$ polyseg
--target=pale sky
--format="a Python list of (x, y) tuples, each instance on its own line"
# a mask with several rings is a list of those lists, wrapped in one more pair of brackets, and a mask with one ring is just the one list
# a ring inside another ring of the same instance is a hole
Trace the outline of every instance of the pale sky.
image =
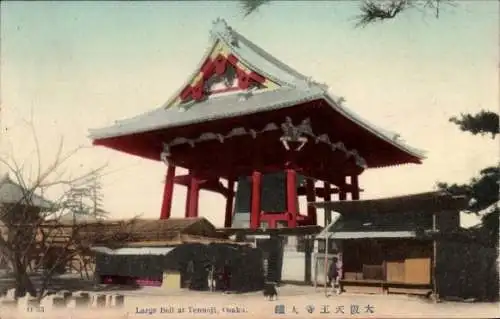
[[(211, 23), (218, 17), (224, 18), (230, 25), (248, 38), (300, 72), (329, 85), (333, 94), (345, 97), (347, 106), (371, 122), (400, 134), (410, 145), (427, 151), (428, 158), (420, 165), (410, 165), (365, 171), (361, 176), (362, 198), (372, 198), (433, 190), (437, 181), (466, 182), (483, 168), (498, 161), (498, 141), (461, 132), (447, 119), (454, 115), (486, 109), (498, 111), (499, 1), (456, 1), (456, 7), (444, 7), (439, 18), (417, 11), (403, 14), (396, 20), (359, 29), (354, 28), (352, 19), (358, 13), (356, 1), (280, 2), (264, 6), (254, 15), (244, 19), (237, 2), (45, 2), (1, 2), (1, 153), (26, 162), (33, 158), (34, 144), (30, 129), (25, 123), (32, 111), (42, 153), (42, 166), (48, 164), (54, 155), (60, 138), (64, 137), (64, 147), (68, 151), (81, 145), (89, 146), (68, 162), (66, 171), (76, 175), (108, 163), (103, 180), (105, 208), (116, 218), (125, 218), (140, 214), (147, 218), (159, 218), (165, 170), (164, 164), (91, 145), (87, 129), (110, 125), (116, 120), (131, 117), (158, 107), (170, 98), (194, 70), (208, 44)], [(218, 226), (223, 224), (224, 202), (221, 196), (202, 191), (199, 212)], [(173, 216), (183, 216), (186, 190), (177, 185), (174, 191)]]

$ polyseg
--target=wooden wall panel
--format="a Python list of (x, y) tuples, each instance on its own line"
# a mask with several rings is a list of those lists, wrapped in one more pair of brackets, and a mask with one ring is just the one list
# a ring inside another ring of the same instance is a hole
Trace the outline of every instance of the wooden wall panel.
[(390, 282), (405, 282), (405, 262), (406, 261), (403, 260), (399, 261), (394, 261), (386, 262), (386, 280)]
[(348, 280), (356, 280), (357, 278), (357, 274), (359, 273), (353, 272), (345, 272), (343, 278), (343, 279)]
[(405, 276), (405, 283), (412, 284), (431, 284), (431, 258), (409, 258), (405, 260), (404, 270)]
[[(358, 280), (362, 278), (368, 280), (386, 280), (390, 282), (421, 284), (430, 284), (431, 278), (431, 268), (432, 242), (428, 241), (397, 239), (392, 240), (348, 240), (343, 242), (344, 253), (343, 258), (344, 271), (348, 273), (349, 280), (354, 277), (354, 273), (359, 273), (363, 275)], [(408, 258), (408, 262), (404, 261)]]
[(381, 265), (363, 265), (363, 279), (374, 280), (384, 280), (383, 271), (383, 266)]

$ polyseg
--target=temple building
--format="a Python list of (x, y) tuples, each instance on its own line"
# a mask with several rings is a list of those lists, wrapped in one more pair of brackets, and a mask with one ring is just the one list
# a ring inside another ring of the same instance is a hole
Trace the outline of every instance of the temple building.
[[(306, 212), (299, 212), (298, 197), (305, 196), (308, 202), (314, 202), (318, 196), (328, 202), (335, 193), (339, 200), (358, 199), (361, 191), (357, 177), (367, 169), (400, 165), (410, 163), (420, 164), (424, 157), (422, 152), (405, 144), (398, 135), (382, 129), (368, 122), (344, 106), (343, 99), (330, 94), (327, 86), (316, 82), (288, 66), (228, 26), (224, 20), (218, 18), (210, 31), (211, 41), (207, 51), (194, 71), (167, 102), (157, 109), (120, 121), (109, 127), (91, 130), (90, 134), (93, 144), (149, 159), (166, 163), (166, 178), (160, 219), (170, 219), (175, 184), (184, 185), (188, 190), (185, 208), (185, 217), (199, 217), (199, 190), (206, 190), (222, 194), (226, 200), (224, 226), (255, 229), (292, 228), (318, 224), (315, 206), (309, 206)], [(177, 166), (188, 170), (188, 174), (176, 175)]]
[[(30, 222), (36, 223), (40, 216), (44, 216), (43, 212), (51, 212), (54, 208), (54, 204), (45, 198), (34, 193), (32, 189), (28, 189), (23, 183), (12, 178), (7, 173), (0, 177), (0, 235), (5, 241), (10, 242), (18, 227), (11, 227), (21, 221), (25, 223)], [(7, 271), (12, 271), (13, 267), (4, 252), (0, 252), (0, 273)], [(30, 231), (35, 231), (35, 229), (30, 229)], [(30, 235), (26, 233), (26, 238)]]
[(498, 248), (479, 230), (460, 228), (460, 212), (469, 208), (469, 199), (465, 196), (454, 195), (444, 191), (428, 192), (384, 198), (350, 201), (317, 202), (309, 204), (318, 208), (327, 208), (340, 214), (339, 218), (328, 225), (315, 238), (319, 245), (314, 254), (313, 284), (324, 286), (326, 271), (331, 264), (334, 257), (340, 260), (343, 275), (340, 281), (343, 291), (369, 293), (400, 293), (432, 296), (437, 299), (459, 300), (463, 299), (498, 300)]

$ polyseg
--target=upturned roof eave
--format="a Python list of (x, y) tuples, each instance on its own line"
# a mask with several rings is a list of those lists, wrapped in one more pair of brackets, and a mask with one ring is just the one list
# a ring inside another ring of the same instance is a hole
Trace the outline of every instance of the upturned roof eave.
[(383, 132), (380, 128), (359, 116), (352, 111), (340, 105), (334, 99), (329, 93), (325, 92), (324, 97), (325, 101), (336, 111), (356, 124), (376, 136), (415, 158), (420, 162), (426, 158), (425, 151), (414, 148), (401, 141), (397, 140), (399, 134), (393, 134), (392, 138), (388, 133)]
[[(289, 107), (297, 104), (317, 99), (321, 99), (327, 102), (329, 106), (349, 120), (353, 122), (362, 128), (387, 142), (413, 157), (416, 158), (416, 162), (419, 163), (425, 158), (422, 151), (414, 149), (403, 143), (394, 140), (394, 138), (381, 131), (379, 128), (358, 116), (335, 102), (333, 97), (319, 87), (318, 90), (311, 90), (311, 92), (304, 91), (301, 100), (295, 99), (282, 101), (274, 105), (271, 105), (264, 109), (248, 109), (244, 111), (235, 113), (214, 114), (210, 118), (204, 117), (196, 118), (169, 124), (160, 124), (140, 128), (134, 127), (134, 122), (128, 124), (131, 128), (120, 130), (120, 125), (127, 121), (136, 119), (135, 123), (140, 123), (141, 120), (158, 112), (166, 112), (170, 111), (162, 108), (149, 112), (101, 129), (94, 130), (90, 130), (90, 137), (93, 141), (104, 139), (148, 132), (156, 130), (167, 129), (200, 123), (206, 121), (210, 121), (252, 114)], [(265, 94), (279, 94), (283, 91), (278, 90), (271, 92), (266, 92)], [(385, 165), (380, 167), (395, 166), (393, 165)]]
[[(218, 33), (218, 39), (226, 44), (237, 57), (242, 60), (247, 62), (252, 68), (280, 84), (297, 88), (306, 88), (314, 86), (324, 91), (324, 98), (330, 106), (347, 118), (371, 133), (391, 144), (414, 157), (420, 162), (426, 158), (424, 151), (412, 147), (400, 141), (394, 140), (395, 134), (391, 137), (376, 126), (363, 119), (350, 110), (338, 105), (333, 97), (327, 92), (328, 86), (316, 82), (281, 61), (236, 31), (230, 29), (237, 39), (236, 43), (243, 42), (247, 48), (274, 66), (283, 73), (279, 74), (272, 74), (263, 68), (258, 61), (250, 58), (250, 54), (245, 55), (240, 49), (238, 45), (234, 45), (228, 41)], [(217, 21), (223, 28), (229, 28), (222, 19)], [(292, 80), (285, 81), (284, 73)]]

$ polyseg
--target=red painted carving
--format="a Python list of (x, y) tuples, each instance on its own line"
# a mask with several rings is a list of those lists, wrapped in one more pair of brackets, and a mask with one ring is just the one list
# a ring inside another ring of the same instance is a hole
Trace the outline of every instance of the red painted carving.
[(207, 79), (212, 75), (214, 67), (214, 63), (213, 65), (211, 58), (207, 58), (200, 70), (203, 74), (203, 78), (206, 80)]
[(191, 99), (198, 101), (203, 100), (209, 93), (217, 93), (227, 91), (234, 91), (236, 88), (229, 88), (226, 90), (217, 90), (213, 92), (205, 92), (204, 85), (206, 80), (210, 79), (213, 75), (223, 75), (227, 69), (228, 63), (235, 68), (238, 82), (238, 88), (241, 90), (245, 90), (249, 88), (252, 82), (261, 84), (265, 82), (265, 78), (259, 74), (253, 71), (247, 74), (246, 72), (237, 66), (239, 61), (237, 57), (230, 53), (227, 58), (220, 54), (213, 59), (207, 58), (200, 70), (203, 78), (193, 86), (189, 85), (184, 88), (180, 94), (180, 98), (183, 103)]
[(236, 69), (238, 80), (238, 87), (243, 90), (248, 89), (250, 82), (250, 78), (246, 73), (246, 72), (238, 68)]
[(217, 75), (221, 75), (225, 73), (227, 61), (226, 58), (221, 55), (218, 55), (214, 61), (213, 62), (214, 66), (215, 64), (215, 71)]
[(232, 64), (232, 65), (236, 67), (236, 65), (238, 62), (239, 61), (237, 57), (232, 54), (229, 54), (227, 58), (228, 62)]
[(186, 86), (188, 87), (184, 88), (180, 95), (181, 100), (184, 101), (188, 99), (191, 95), (191, 86)]
[(265, 82), (265, 78), (259, 74), (255, 72), (251, 71), (253, 72), (250, 72), (249, 77), (256, 82), (260, 84), (263, 84)]
[(191, 87), (191, 94), (193, 99), (197, 101), (201, 100), (204, 96), (203, 87), (204, 80), (200, 80), (196, 86)]

